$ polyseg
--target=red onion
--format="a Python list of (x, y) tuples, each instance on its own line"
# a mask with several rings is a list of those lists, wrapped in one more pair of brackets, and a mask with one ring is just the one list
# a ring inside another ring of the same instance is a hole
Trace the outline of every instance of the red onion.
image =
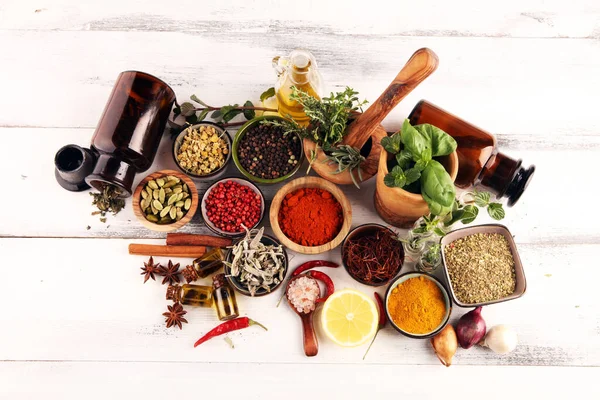
[(482, 307), (480, 306), (463, 315), (458, 322), (456, 327), (456, 331), (458, 342), (462, 348), (467, 349), (478, 343), (485, 337), (486, 331), (486, 325), (481, 315)]

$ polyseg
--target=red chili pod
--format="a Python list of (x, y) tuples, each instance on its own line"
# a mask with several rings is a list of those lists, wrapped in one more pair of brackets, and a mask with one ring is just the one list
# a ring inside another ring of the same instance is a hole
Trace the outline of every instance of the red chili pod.
[(319, 271), (312, 270), (308, 272), (307, 271), (307, 275), (311, 277), (321, 281), (325, 284), (326, 288), (326, 292), (325, 296), (321, 297), (316, 300), (317, 303), (325, 302), (330, 295), (334, 293), (335, 289), (334, 284), (330, 277), (324, 273)]
[(338, 268), (339, 264), (330, 261), (322, 260), (312, 260), (314, 261), (309, 261), (302, 264), (293, 271), (292, 276), (296, 276), (304, 272), (313, 268), (321, 267)]

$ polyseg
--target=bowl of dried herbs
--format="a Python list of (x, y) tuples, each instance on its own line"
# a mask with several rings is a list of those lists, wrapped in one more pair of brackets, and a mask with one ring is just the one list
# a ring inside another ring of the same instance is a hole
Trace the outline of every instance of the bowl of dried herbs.
[(522, 296), (526, 289), (526, 280), (522, 264), (513, 237), (505, 226), (497, 224), (487, 224), (455, 230), (442, 238), (442, 259), (445, 273), (454, 302), (461, 307), (473, 307), (487, 305), (515, 299)]
[(286, 275), (288, 267), (288, 258), (287, 253), (279, 241), (271, 236), (264, 235), (264, 227), (259, 229), (247, 230), (245, 236), (234, 243), (227, 253), (224, 263), (224, 271), (227, 278), (236, 291), (244, 295), (254, 297), (264, 296), (277, 290), (282, 283)]

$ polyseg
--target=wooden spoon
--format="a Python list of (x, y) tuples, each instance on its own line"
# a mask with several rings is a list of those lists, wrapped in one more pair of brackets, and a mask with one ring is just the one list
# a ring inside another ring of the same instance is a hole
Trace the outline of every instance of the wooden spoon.
[(318, 342), (313, 323), (314, 309), (308, 313), (299, 312), (293, 305), (288, 295), (288, 290), (293, 281), (301, 277), (305, 277), (309, 279), (313, 279), (318, 286), (317, 280), (304, 274), (302, 274), (290, 279), (286, 287), (285, 292), (286, 298), (290, 306), (299, 316), (302, 322), (303, 332), (303, 342), (305, 354), (306, 356), (311, 357), (316, 356), (318, 352)]
[[(380, 124), (393, 108), (424, 80), (435, 71), (438, 65), (438, 57), (433, 51), (427, 48), (422, 48), (415, 52), (388, 87), (370, 107), (350, 124), (341, 143), (360, 149), (364, 146), (368, 139), (372, 138), (372, 144), (370, 152), (361, 166), (363, 181), (367, 180), (377, 173), (378, 165), (381, 152), (380, 139), (388, 135)], [(352, 184), (352, 177), (348, 171), (338, 174), (332, 174), (337, 168), (337, 164), (329, 165), (326, 160), (326, 155), (322, 150), (318, 150), (317, 159), (312, 166), (319, 175), (328, 180), (338, 184)], [(315, 148), (315, 143), (305, 138), (304, 147), (306, 156), (310, 159), (311, 153)], [(356, 180), (358, 181), (358, 173), (354, 172)]]

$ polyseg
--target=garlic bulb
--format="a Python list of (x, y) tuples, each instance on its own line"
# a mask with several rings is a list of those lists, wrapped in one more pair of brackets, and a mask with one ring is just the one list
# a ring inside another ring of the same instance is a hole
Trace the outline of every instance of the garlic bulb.
[(483, 346), (489, 348), (498, 354), (506, 354), (512, 352), (516, 348), (518, 341), (517, 334), (514, 329), (506, 325), (496, 325), (489, 330), (481, 344)]

